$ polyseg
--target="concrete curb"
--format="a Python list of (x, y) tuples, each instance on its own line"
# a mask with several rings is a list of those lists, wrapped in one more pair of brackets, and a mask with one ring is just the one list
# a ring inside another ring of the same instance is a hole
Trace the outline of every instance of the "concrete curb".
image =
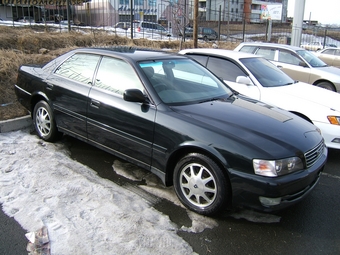
[(33, 123), (30, 115), (26, 115), (28, 116), (25, 116), (13, 119), (8, 120), (0, 121), (0, 133), (4, 133), (8, 132), (15, 131), (22, 129), (32, 127), (33, 129)]

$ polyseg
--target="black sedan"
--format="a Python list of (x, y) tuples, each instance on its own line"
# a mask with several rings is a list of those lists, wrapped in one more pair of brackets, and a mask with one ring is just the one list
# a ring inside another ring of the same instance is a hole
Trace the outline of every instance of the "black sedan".
[(282, 209), (299, 201), (307, 195), (316, 185), (327, 158), (327, 150), (318, 129), (308, 122), (286, 111), (236, 94), (205, 68), (191, 59), (170, 53), (120, 47), (109, 49), (76, 49), (65, 54), (42, 66), (20, 66), (15, 89), (18, 99), (32, 114), (33, 120), (38, 136), (47, 141), (56, 141), (63, 133), (78, 138), (148, 170), (154, 173), (167, 185), (173, 185), (180, 200), (186, 207), (200, 214), (211, 215), (236, 205), (242, 205), (265, 211), (272, 211)]

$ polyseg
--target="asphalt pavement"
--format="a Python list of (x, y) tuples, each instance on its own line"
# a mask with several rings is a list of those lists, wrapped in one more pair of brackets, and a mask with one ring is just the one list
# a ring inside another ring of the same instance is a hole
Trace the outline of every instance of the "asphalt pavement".
[[(319, 182), (316, 187), (307, 198), (296, 205), (276, 215), (281, 218), (280, 222), (272, 223), (263, 223), (261, 217), (270, 217), (270, 215), (254, 215), (259, 221), (249, 221), (249, 214), (243, 219), (241, 213), (237, 215), (241, 218), (236, 218), (231, 215), (224, 215), (216, 220), (219, 225), (212, 229), (207, 229), (200, 233), (192, 233), (184, 231), (179, 231), (179, 235), (192, 246), (195, 252), (199, 254), (230, 254), (234, 255), (241, 254), (283, 254), (307, 254), (311, 255), (328, 254), (340, 254), (340, 205), (339, 201), (340, 191), (340, 175), (339, 171), (340, 159), (340, 150), (329, 150), (328, 160)], [(71, 152), (71, 157), (93, 169), (102, 177), (116, 182), (117, 176), (111, 171), (114, 156), (71, 137), (65, 137)], [(0, 254), (11, 255), (27, 254), (26, 248), (28, 241), (25, 236), (26, 232), (14, 219), (9, 217), (1, 209), (0, 214)], [(172, 221), (179, 226), (190, 227), (191, 221), (185, 210), (164, 199), (155, 205), (155, 209), (169, 216)], [(0, 133), (12, 131), (32, 126), (29, 116), (6, 122), (0, 121)]]

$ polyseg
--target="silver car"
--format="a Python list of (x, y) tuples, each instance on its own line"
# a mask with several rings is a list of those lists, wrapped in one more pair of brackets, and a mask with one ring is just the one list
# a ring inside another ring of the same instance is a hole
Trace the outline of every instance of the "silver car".
[(274, 63), (278, 67), (293, 79), (311, 84), (334, 91), (340, 92), (340, 69), (335, 67), (329, 66), (320, 59), (313, 53), (302, 48), (288, 45), (271, 43), (257, 43), (243, 42), (233, 50), (236, 51), (246, 52), (262, 56)]
[(315, 54), (323, 61), (327, 64), (333, 66), (340, 68), (340, 48), (327, 48), (316, 52)]

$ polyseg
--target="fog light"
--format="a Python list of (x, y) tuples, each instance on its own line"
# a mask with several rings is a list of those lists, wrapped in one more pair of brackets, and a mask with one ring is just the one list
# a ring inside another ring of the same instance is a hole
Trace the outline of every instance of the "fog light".
[(331, 141), (335, 143), (340, 143), (340, 138), (335, 138)]
[(275, 198), (261, 197), (260, 195), (259, 199), (262, 205), (265, 206), (272, 206), (279, 205), (281, 202), (281, 198)]

